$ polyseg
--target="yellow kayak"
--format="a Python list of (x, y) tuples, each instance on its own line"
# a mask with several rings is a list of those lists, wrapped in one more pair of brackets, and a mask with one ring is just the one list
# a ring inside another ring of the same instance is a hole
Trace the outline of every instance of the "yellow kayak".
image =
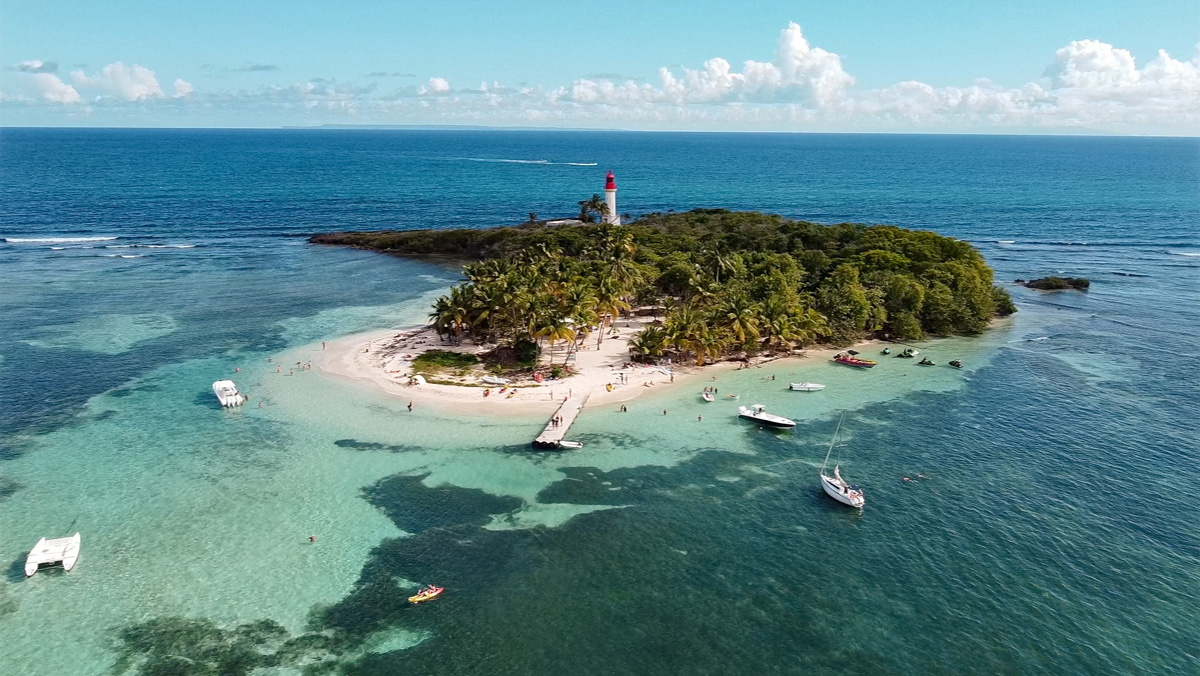
[(443, 587), (431, 586), (420, 590), (416, 595), (408, 597), (408, 602), (415, 604), (434, 599), (441, 595), (444, 591)]

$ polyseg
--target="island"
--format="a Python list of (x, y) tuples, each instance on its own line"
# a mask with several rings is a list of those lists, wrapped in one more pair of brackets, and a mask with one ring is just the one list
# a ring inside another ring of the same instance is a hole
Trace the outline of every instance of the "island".
[(826, 225), (755, 212), (701, 209), (682, 213), (650, 213), (624, 225), (531, 221), (520, 226), (479, 229), (343, 232), (313, 235), (312, 243), (357, 247), (407, 257), (433, 257), (462, 261), (463, 281), (433, 303), (428, 328), (381, 333), (347, 347), (341, 360), (330, 359), (329, 370), (356, 378), (375, 377), (383, 388), (402, 396), (420, 393), (458, 399), (465, 384), (490, 406), (514, 400), (553, 402), (582, 394), (596, 401), (625, 401), (647, 387), (666, 384), (715, 362), (739, 367), (804, 351), (822, 354), (871, 340), (910, 341), (936, 336), (980, 334), (993, 318), (1017, 311), (1007, 292), (993, 283), (993, 271), (971, 244), (935, 233), (891, 226), (848, 223)]
[(1087, 291), (1090, 286), (1090, 281), (1085, 278), (1078, 278), (1051, 276), (1027, 281), (1022, 279), (1015, 280), (1014, 283), (1020, 285), (1030, 288), (1042, 290), (1072, 290)]

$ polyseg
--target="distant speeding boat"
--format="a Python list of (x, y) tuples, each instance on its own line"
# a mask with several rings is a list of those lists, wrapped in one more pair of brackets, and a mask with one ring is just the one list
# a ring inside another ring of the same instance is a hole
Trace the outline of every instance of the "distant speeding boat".
[(793, 427), (797, 424), (789, 419), (766, 412), (766, 407), (761, 404), (755, 404), (749, 408), (743, 406), (739, 406), (738, 410), (740, 418), (750, 420), (774, 427), (781, 428), (789, 428)]
[(857, 357), (846, 353), (839, 353), (834, 357), (834, 361), (841, 364), (863, 368), (871, 368), (877, 365), (875, 361)]
[(213, 383), (213, 389), (215, 394), (222, 406), (227, 407), (231, 407), (240, 405), (244, 403), (245, 399), (243, 395), (239, 393), (233, 381), (229, 380), (220, 380)]
[(793, 383), (789, 383), (789, 389), (795, 391), (799, 391), (812, 392), (821, 390), (825, 388), (825, 384), (814, 383), (805, 381), (807, 382)]
[(24, 567), (26, 578), (34, 575), (41, 567), (61, 564), (65, 571), (71, 571), (79, 556), (81, 541), (80, 533), (76, 532), (72, 537), (53, 539), (41, 538), (28, 555)]
[(831, 497), (844, 504), (861, 509), (865, 503), (863, 492), (859, 487), (848, 484), (841, 476), (839, 466), (835, 461), (835, 468), (832, 476), (826, 475), (825, 470), (829, 458), (836, 443), (838, 435), (844, 421), (845, 414), (843, 413), (836, 429), (820, 473), (820, 478), (823, 489)]
[(955, 368), (962, 368), (963, 364), (960, 360), (952, 360), (948, 362), (949, 365)]

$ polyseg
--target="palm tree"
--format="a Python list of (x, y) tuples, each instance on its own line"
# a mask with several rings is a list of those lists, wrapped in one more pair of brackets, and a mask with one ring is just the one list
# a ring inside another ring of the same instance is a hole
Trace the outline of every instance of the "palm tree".
[(659, 357), (663, 354), (667, 341), (666, 333), (661, 327), (649, 326), (644, 328), (632, 338), (628, 342), (631, 352), (643, 358), (654, 357)]
[(596, 309), (601, 315), (601, 323), (597, 345), (597, 350), (601, 346), (606, 329), (612, 325), (621, 311), (631, 309), (630, 304), (623, 299), (621, 294), (612, 278), (606, 277), (601, 279), (596, 291)]
[(710, 358), (714, 360), (720, 356), (728, 345), (727, 341), (720, 331), (707, 326), (700, 329), (690, 343), (695, 353), (698, 366), (702, 366), (706, 363), (706, 359)]
[(545, 323), (534, 335), (538, 337), (546, 337), (550, 344), (550, 362), (553, 366), (554, 352), (554, 345), (557, 340), (573, 340), (577, 332), (561, 317), (554, 317), (547, 320)]
[(598, 194), (593, 194), (590, 199), (586, 201), (586, 207), (587, 211), (596, 213), (600, 218), (600, 222), (606, 222), (609, 210), (607, 205), (603, 198)]
[(721, 311), (723, 323), (741, 345), (759, 337), (757, 308), (746, 296), (736, 296), (725, 303)]

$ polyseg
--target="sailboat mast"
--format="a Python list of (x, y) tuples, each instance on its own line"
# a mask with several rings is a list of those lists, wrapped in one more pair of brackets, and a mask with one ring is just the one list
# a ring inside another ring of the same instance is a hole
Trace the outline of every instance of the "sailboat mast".
[(821, 469), (823, 474), (826, 466), (837, 439), (837, 437), (845, 417), (845, 412), (843, 411), (840, 418), (828, 450), (827, 455)]

